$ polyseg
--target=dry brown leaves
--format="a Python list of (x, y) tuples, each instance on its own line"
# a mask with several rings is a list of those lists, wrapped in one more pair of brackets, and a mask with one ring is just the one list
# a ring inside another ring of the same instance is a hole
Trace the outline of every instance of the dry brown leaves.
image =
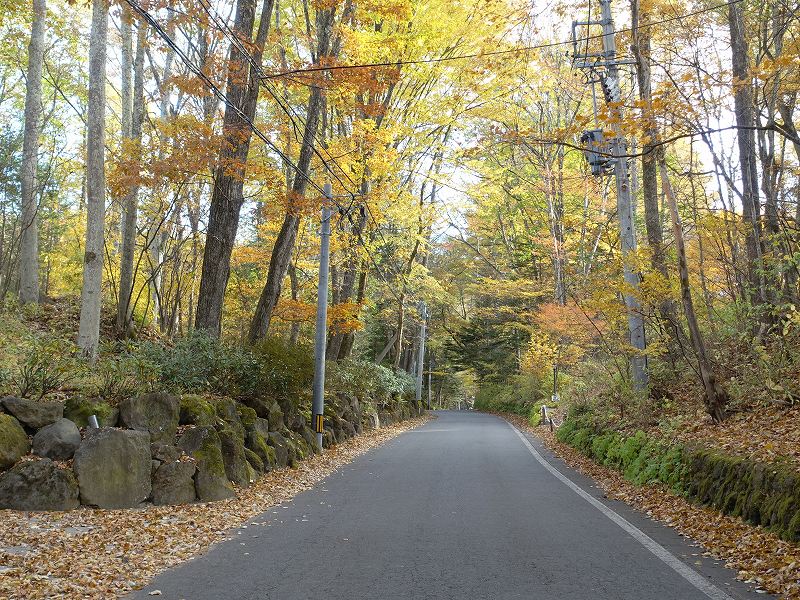
[(675, 441), (694, 446), (699, 445), (711, 448), (723, 449), (726, 453), (768, 463), (781, 462), (800, 472), (800, 404), (790, 408), (770, 407), (751, 412), (733, 414), (720, 424), (713, 424), (705, 415), (699, 415), (681, 427), (674, 436)]
[(289, 500), (299, 493), (308, 489), (356, 457), (421, 424), (430, 417), (423, 417), (370, 432), (349, 440), (303, 462), (296, 469), (282, 469), (271, 472), (247, 489), (239, 490), (236, 498), (221, 502), (164, 507), (150, 506), (132, 510), (103, 510), (82, 508), (71, 512), (35, 513), (0, 510), (0, 600), (59, 598), (106, 599), (143, 586), (159, 572), (206, 551), (214, 543), (226, 538), (228, 531), (271, 507)]
[(570, 447), (557, 441), (553, 433), (543, 427), (532, 428), (524, 418), (504, 415), (518, 427), (534, 434), (571, 467), (594, 479), (610, 498), (625, 502), (700, 544), (708, 555), (726, 561), (726, 566), (737, 571), (739, 579), (756, 584), (761, 588), (786, 600), (800, 600), (800, 545), (786, 542), (760, 527), (751, 526), (739, 519), (723, 515), (715, 510), (690, 503), (661, 485), (635, 486), (624, 479), (620, 473), (596, 463)]

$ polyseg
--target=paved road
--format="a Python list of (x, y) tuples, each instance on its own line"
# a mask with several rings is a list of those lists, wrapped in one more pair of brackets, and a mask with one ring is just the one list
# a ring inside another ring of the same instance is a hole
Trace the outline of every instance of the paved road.
[(363, 456), (288, 504), (263, 514), (205, 555), (164, 573), (133, 598), (151, 598), (148, 592), (159, 589), (164, 600), (332, 600), (392, 599), (683, 600), (763, 598), (732, 578), (733, 573), (698, 555), (702, 553), (671, 531), (650, 521), (617, 502), (604, 500), (588, 479), (574, 473), (532, 439), (524, 437), (499, 418), (478, 413), (442, 411), (437, 419)]

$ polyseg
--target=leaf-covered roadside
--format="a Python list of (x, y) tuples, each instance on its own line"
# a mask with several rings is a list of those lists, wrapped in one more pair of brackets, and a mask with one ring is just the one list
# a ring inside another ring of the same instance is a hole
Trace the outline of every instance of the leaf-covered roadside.
[(533, 433), (570, 466), (592, 478), (605, 492), (609, 498), (622, 501), (645, 513), (650, 517), (672, 528), (701, 545), (706, 554), (725, 561), (726, 566), (737, 571), (738, 578), (787, 600), (800, 600), (800, 546), (783, 540), (759, 527), (749, 525), (739, 519), (723, 515), (715, 510), (693, 504), (661, 485), (647, 485), (640, 487), (626, 481), (620, 473), (596, 463), (565, 444), (558, 442), (550, 431), (542, 427), (532, 428), (524, 418), (511, 415), (503, 415), (518, 427)]
[(275, 470), (246, 489), (238, 490), (237, 497), (227, 501), (179, 506), (148, 506), (139, 510), (101, 510), (83, 509), (65, 513), (28, 513), (6, 510), (0, 511), (0, 600), (65, 598), (106, 599), (143, 586), (159, 572), (206, 551), (212, 544), (227, 538), (230, 530), (271, 507), (290, 500), (360, 455), (421, 424), (429, 417), (423, 417), (376, 430), (354, 438), (301, 462), (297, 468)]

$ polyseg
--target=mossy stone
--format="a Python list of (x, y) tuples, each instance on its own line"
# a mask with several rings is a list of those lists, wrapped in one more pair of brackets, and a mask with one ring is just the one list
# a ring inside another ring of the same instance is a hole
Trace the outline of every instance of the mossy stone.
[(234, 497), (235, 492), (226, 475), (219, 435), (213, 427), (197, 427), (187, 431), (178, 441), (177, 446), (197, 461), (197, 471), (195, 475), (195, 484), (198, 500), (203, 501), (214, 501)]
[(181, 396), (180, 401), (180, 414), (179, 423), (182, 425), (195, 425), (201, 427), (210, 427), (215, 425), (217, 421), (217, 417), (214, 407), (211, 402), (200, 396), (191, 394), (186, 394)]
[(19, 459), (30, 451), (30, 442), (22, 426), (15, 417), (7, 414), (0, 413), (0, 470), (6, 469), (14, 465)]
[(87, 427), (89, 424), (89, 416), (96, 415), (100, 427), (112, 427), (116, 426), (119, 418), (119, 410), (106, 402), (99, 398), (91, 398), (74, 397), (67, 399), (64, 409), (64, 417), (72, 421), (79, 427)]
[(264, 463), (262, 459), (252, 450), (245, 448), (245, 456), (248, 463), (259, 475), (264, 473)]
[(255, 424), (258, 416), (255, 410), (245, 405), (239, 404), (237, 407), (237, 411), (241, 422), (245, 429), (251, 429)]
[(225, 472), (228, 479), (237, 485), (243, 487), (247, 487), (251, 480), (247, 467), (247, 463), (245, 451), (244, 441), (236, 432), (229, 428), (225, 428), (217, 432), (220, 439), (221, 450)]

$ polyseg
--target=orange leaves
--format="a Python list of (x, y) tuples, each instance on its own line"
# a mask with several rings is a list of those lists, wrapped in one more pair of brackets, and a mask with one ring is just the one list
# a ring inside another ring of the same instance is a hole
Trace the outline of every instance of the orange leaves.
[(345, 302), (329, 306), (328, 315), (328, 322), (331, 334), (341, 334), (353, 332), (362, 329), (364, 324), (357, 318), (363, 304), (352, 302)]
[(281, 298), (274, 312), (274, 316), (286, 322), (304, 322), (313, 323), (316, 315), (316, 305), (286, 298)]

